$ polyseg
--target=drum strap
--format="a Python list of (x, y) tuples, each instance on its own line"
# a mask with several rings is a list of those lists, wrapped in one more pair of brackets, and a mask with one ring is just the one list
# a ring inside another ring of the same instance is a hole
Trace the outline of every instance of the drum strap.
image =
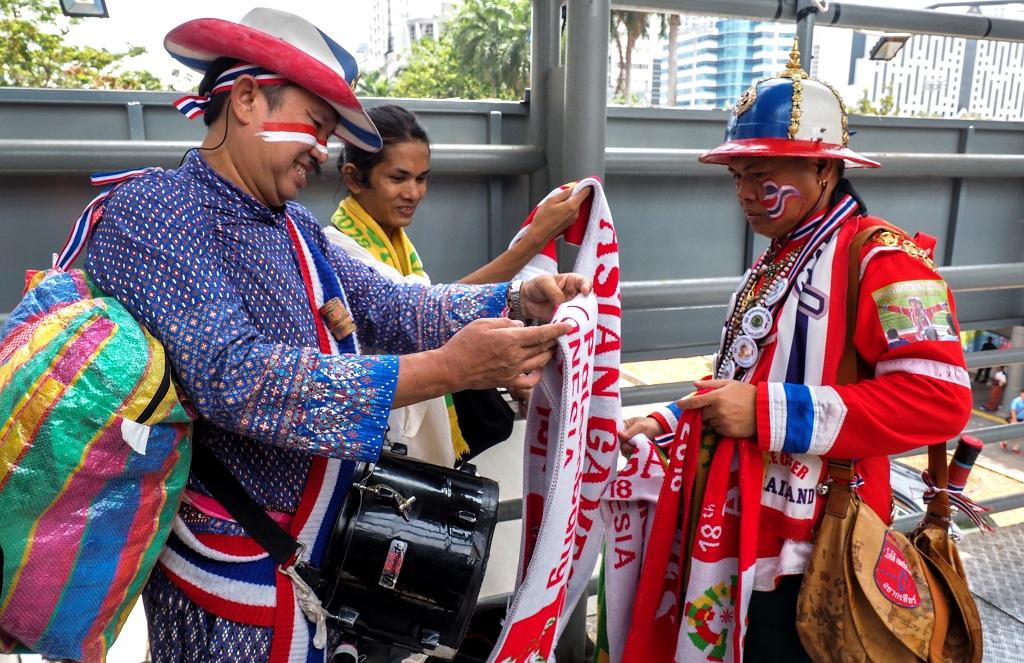
[[(246, 531), (281, 567), (290, 567), (300, 555), (302, 545), (285, 531), (248, 493), (240, 483), (206, 445), (194, 444), (191, 469), (210, 493)], [(315, 590), (319, 590), (321, 575), (319, 570), (303, 561), (294, 565), (300, 575)]]

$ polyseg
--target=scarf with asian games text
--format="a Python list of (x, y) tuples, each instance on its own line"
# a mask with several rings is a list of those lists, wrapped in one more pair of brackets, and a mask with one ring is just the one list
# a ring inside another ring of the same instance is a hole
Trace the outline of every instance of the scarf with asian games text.
[[(530, 400), (524, 449), (523, 527), (517, 585), (500, 638), (488, 661), (501, 663), (549, 660), (567, 616), (584, 593), (601, 549), (603, 530), (598, 499), (614, 475), (618, 448), (616, 432), (621, 424), (621, 403), (619, 390), (620, 326), (621, 313), (617, 237), (601, 182), (590, 177), (573, 185), (574, 191), (591, 186), (593, 195), (585, 202), (573, 226), (563, 233), (564, 239), (581, 247), (573, 270), (593, 279), (593, 293), (577, 297), (556, 309), (553, 322), (570, 322), (575, 330), (559, 339), (556, 358), (544, 368), (543, 377)], [(557, 271), (554, 241), (520, 273), (520, 278)], [(519, 241), (536, 214), (536, 208), (512, 242)]]

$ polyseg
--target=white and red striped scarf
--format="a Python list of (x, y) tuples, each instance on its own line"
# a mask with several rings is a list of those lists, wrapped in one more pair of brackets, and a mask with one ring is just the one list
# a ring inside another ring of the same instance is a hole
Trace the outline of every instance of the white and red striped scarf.
[[(581, 247), (573, 270), (593, 279), (593, 294), (568, 301), (556, 310), (554, 320), (572, 323), (574, 331), (559, 339), (557, 358), (549, 363), (530, 401), (524, 451), (524, 514), (517, 588), (506, 617), (504, 629), (489, 661), (547, 661), (565, 624), (563, 620), (584, 593), (602, 546), (604, 532), (599, 512), (599, 499), (607, 482), (614, 477), (618, 446), (616, 432), (621, 424), (621, 403), (618, 382), (619, 375), (621, 302), (619, 292), (618, 244), (611, 215), (600, 181), (589, 178), (574, 184), (574, 191), (590, 186), (593, 193), (581, 209), (576, 222), (562, 237)], [(553, 241), (519, 276), (555, 273), (557, 264)], [(523, 227), (533, 220), (535, 209)]]

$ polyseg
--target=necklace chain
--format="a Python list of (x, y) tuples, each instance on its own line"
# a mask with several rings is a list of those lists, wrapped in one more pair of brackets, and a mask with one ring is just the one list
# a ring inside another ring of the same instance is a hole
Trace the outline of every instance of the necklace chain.
[(746, 313), (756, 305), (767, 307), (766, 296), (778, 283), (788, 275), (796, 260), (797, 252), (792, 252), (780, 260), (774, 260), (778, 252), (772, 247), (761, 256), (752, 268), (737, 297), (736, 304), (728, 321), (722, 350), (723, 356), (719, 361), (719, 366), (730, 360), (733, 342), (740, 335), (743, 319)]

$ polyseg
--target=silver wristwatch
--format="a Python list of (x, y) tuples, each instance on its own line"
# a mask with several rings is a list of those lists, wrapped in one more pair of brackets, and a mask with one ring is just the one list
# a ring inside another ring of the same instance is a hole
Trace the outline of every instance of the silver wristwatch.
[(510, 282), (507, 290), (506, 303), (509, 313), (509, 317), (514, 320), (526, 321), (526, 319), (522, 304), (521, 294), (522, 280), (515, 280)]

